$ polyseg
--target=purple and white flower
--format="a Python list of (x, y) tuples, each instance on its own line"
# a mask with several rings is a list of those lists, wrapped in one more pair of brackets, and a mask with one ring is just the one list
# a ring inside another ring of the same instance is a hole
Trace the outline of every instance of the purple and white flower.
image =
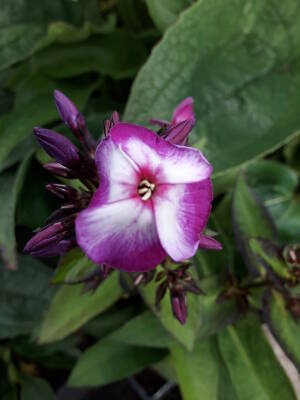
[[(211, 210), (212, 194), (211, 174), (212, 167), (199, 150), (170, 143), (150, 130), (133, 124), (118, 123), (111, 128), (107, 137), (103, 139), (96, 151), (95, 159), (100, 181), (100, 185), (87, 208), (80, 213), (75, 222), (77, 242), (90, 259), (98, 264), (106, 264), (119, 269), (132, 272), (146, 271), (154, 268), (169, 255), (174, 261), (182, 261), (194, 256), (198, 247), (220, 249), (220, 244), (212, 238), (204, 237), (203, 232)], [(189, 108), (182, 107), (181, 111), (175, 112), (173, 118), (176, 122), (183, 114), (189, 116)]]

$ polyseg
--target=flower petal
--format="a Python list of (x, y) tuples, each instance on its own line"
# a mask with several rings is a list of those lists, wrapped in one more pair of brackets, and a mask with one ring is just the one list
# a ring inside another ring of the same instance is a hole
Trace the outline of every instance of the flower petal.
[(109, 136), (102, 140), (102, 141), (97, 148), (95, 159), (100, 180), (100, 187), (93, 199), (91, 205), (92, 205), (96, 202), (97, 205), (118, 201), (131, 198), (138, 196), (137, 189), (139, 178), (139, 172), (138, 168), (134, 163), (120, 148), (116, 146)]
[(150, 130), (133, 124), (119, 123), (111, 129), (110, 136), (115, 144), (120, 147), (135, 164), (143, 171), (155, 177), (155, 183), (191, 183), (200, 181), (209, 177), (212, 171), (212, 167), (199, 150), (170, 144)]
[(162, 245), (166, 252), (176, 261), (181, 261), (191, 257), (196, 253), (200, 241), (201, 234), (207, 222), (211, 208), (212, 194), (212, 187), (210, 178), (198, 183), (173, 185), (159, 185), (156, 190), (153, 197), (153, 204), (158, 234)]
[(103, 205), (91, 207), (80, 213), (75, 222), (76, 228), (76, 236), (78, 244), (92, 261), (98, 264), (104, 263), (119, 269), (132, 272), (137, 272), (146, 271), (154, 268), (165, 258), (166, 254), (161, 245), (158, 237), (151, 202), (145, 204), (138, 198), (136, 198)]

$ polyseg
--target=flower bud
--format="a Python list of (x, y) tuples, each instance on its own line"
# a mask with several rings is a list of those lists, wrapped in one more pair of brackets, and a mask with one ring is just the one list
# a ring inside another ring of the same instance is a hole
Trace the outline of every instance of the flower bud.
[(76, 174), (68, 168), (58, 163), (48, 163), (43, 165), (43, 167), (48, 171), (56, 175), (67, 178), (72, 179), (76, 178)]
[(185, 324), (187, 316), (187, 311), (186, 296), (184, 290), (176, 289), (170, 291), (171, 304), (174, 317), (183, 325)]
[(175, 109), (173, 114), (171, 123), (174, 124), (178, 124), (179, 122), (186, 121), (191, 121), (193, 126), (195, 123), (195, 118), (194, 109), (193, 107), (194, 101), (192, 97), (188, 97), (182, 101)]
[(34, 132), (40, 144), (46, 152), (58, 162), (58, 163), (70, 168), (74, 167), (75, 165), (80, 163), (80, 158), (79, 151), (75, 145), (68, 139), (62, 135), (54, 131), (42, 128), (37, 127), (34, 128)]
[(104, 132), (105, 136), (108, 136), (109, 134), (110, 129), (114, 126), (120, 121), (119, 114), (115, 111), (114, 111), (111, 116), (111, 118), (106, 120), (104, 126)]
[(64, 229), (64, 222), (57, 222), (39, 231), (29, 240), (24, 249), (24, 251), (32, 254), (36, 254), (40, 252), (47, 252), (47, 249), (53, 247), (53, 244), (56, 244), (65, 237), (63, 233)]
[(95, 148), (95, 142), (87, 129), (84, 117), (82, 115), (71, 100), (61, 92), (55, 89), (54, 93), (54, 97), (57, 109), (60, 116), (62, 120), (69, 128), (72, 132), (85, 146), (89, 152), (94, 152)]
[(80, 192), (73, 188), (63, 184), (48, 184), (47, 183), (46, 188), (55, 195), (65, 200), (72, 200), (74, 201), (80, 198)]
[(170, 127), (166, 129), (165, 134), (165, 139), (170, 142), (174, 144), (181, 145), (186, 145), (188, 140), (188, 136), (192, 129), (194, 125), (193, 121), (187, 120), (186, 121), (182, 121), (175, 125), (171, 125)]

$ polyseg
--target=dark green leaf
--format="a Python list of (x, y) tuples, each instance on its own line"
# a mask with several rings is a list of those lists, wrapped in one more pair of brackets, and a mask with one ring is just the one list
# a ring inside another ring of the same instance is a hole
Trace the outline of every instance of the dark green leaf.
[(50, 385), (44, 380), (39, 378), (35, 378), (27, 376), (22, 377), (21, 396), (21, 400), (55, 400), (56, 398), (55, 394)]
[(119, 307), (119, 305), (110, 308), (109, 310), (90, 321), (84, 326), (84, 331), (90, 335), (96, 338), (101, 338), (113, 332), (118, 330), (122, 325), (131, 320), (135, 316), (136, 312), (134, 305), (132, 304), (125, 307)]
[[(73, 30), (73, 39), (81, 39), (75, 27), (70, 26), (68, 30), (68, 24), (73, 24), (79, 26), (86, 22), (90, 21), (98, 25), (100, 29), (103, 22), (100, 17), (97, 2), (96, 0), (80, 0), (76, 1), (60, 0), (55, 0), (50, 3), (45, 1), (29, 0), (18, 0), (17, 4), (14, 2), (4, 2), (1, 6), (0, 24), (1, 28), (0, 45), (0, 70), (4, 69), (11, 65), (24, 59), (30, 55), (38, 48), (56, 40), (64, 40), (70, 36), (70, 30)], [(88, 25), (81, 28), (85, 32)]]
[(146, 311), (140, 315), (130, 320), (124, 325), (119, 329), (111, 335), (111, 338), (118, 341), (132, 345), (138, 346), (142, 346), (164, 348), (168, 347), (175, 342), (174, 338), (168, 333), (161, 323), (150, 311)]
[(218, 338), (221, 353), (236, 391), (239, 400), (250, 400), (254, 399), (261, 400), (289, 400), (296, 399), (292, 386), (275, 356), (268, 342), (256, 317), (252, 315), (248, 315), (248, 317), (242, 320), (235, 325), (229, 327), (224, 331), (219, 333)]
[(300, 324), (298, 319), (298, 321), (293, 318), (286, 308), (284, 299), (281, 294), (274, 290), (273, 290), (268, 293), (264, 306), (265, 319), (272, 333), (288, 356), (294, 363), (300, 371), (300, 350), (299, 346)]
[(132, 375), (155, 363), (164, 358), (166, 353), (162, 350), (131, 346), (127, 344), (119, 342), (108, 337), (101, 340), (97, 343), (89, 348), (81, 357), (72, 372), (68, 382), (69, 386), (94, 386), (103, 385), (123, 379)]
[(22, 334), (31, 334), (36, 328), (40, 321), (41, 317), (50, 301), (54, 293), (54, 289), (49, 286), (51, 274), (51, 270), (36, 260), (28, 256), (23, 256), (19, 258), (19, 269), (16, 271), (7, 271), (4, 266), (0, 266), (0, 288), (0, 338), (13, 337)]
[(34, 70), (39, 69), (44, 73), (55, 78), (65, 78), (74, 76), (89, 72), (98, 72), (104, 75), (108, 75), (116, 79), (122, 79), (130, 77), (134, 75), (146, 59), (147, 53), (141, 41), (132, 34), (120, 31), (116, 31), (110, 34), (96, 35), (91, 36), (88, 40), (66, 45), (64, 44), (56, 44), (36, 54), (31, 61), (31, 65)]
[(1, 222), (0, 229), (0, 252), (6, 266), (10, 269), (16, 269), (17, 267), (16, 245), (15, 232), (15, 209), (19, 193), (22, 187), (24, 180), (30, 161), (30, 157), (26, 157), (24, 161), (16, 172), (10, 170), (1, 175), (0, 176), (0, 185), (1, 189), (0, 196), (0, 218)]
[(235, 188), (233, 199), (233, 204), (232, 208), (233, 212), (233, 220), (235, 235), (237, 241), (240, 247), (244, 260), (244, 261), (251, 271), (255, 271), (259, 270), (264, 276), (265, 271), (258, 261), (257, 258), (250, 249), (249, 242), (250, 238), (257, 237), (267, 239), (274, 240), (275, 234), (271, 219), (267, 211), (262, 204), (260, 204), (258, 200), (246, 184), (243, 176), (240, 175)]
[(286, 264), (280, 254), (278, 249), (275, 245), (270, 242), (260, 239), (256, 239), (252, 238), (250, 241), (250, 248), (252, 252), (261, 258), (265, 265), (267, 269), (273, 271), (276, 275), (282, 277), (280, 278), (286, 279), (291, 278)]
[(34, 126), (46, 124), (59, 119), (53, 99), (53, 93), (54, 89), (60, 89), (74, 101), (80, 110), (83, 108), (90, 94), (98, 84), (97, 81), (87, 85), (86, 83), (78, 84), (76, 86), (72, 83), (54, 81), (40, 75), (36, 75), (26, 79), (26, 81), (21, 83), (17, 89), (18, 93), (16, 100), (15, 109), (10, 113), (0, 117), (0, 167), (13, 149), (23, 140), (32, 134), (32, 130)]
[(245, 3), (244, 0), (217, 0), (197, 2), (187, 10), (175, 24), (169, 29), (140, 72), (134, 84), (125, 114), (123, 119), (145, 124), (150, 118), (161, 118), (169, 120), (176, 105), (184, 96), (194, 96), (196, 114), (199, 119), (192, 141), (195, 145), (204, 144), (204, 153), (212, 163), (216, 175), (276, 149), (298, 133), (300, 122), (300, 115), (298, 111), (300, 79), (299, 68), (299, 30), (300, 10), (295, 0), (281, 1), (257, 0)]
[(300, 174), (300, 136), (298, 136), (295, 138), (285, 146), (284, 153), (285, 156), (289, 165), (293, 168)]
[(163, 1), (157, 0), (146, 0), (147, 8), (148, 6), (149, 13), (155, 24), (159, 29), (163, 31), (175, 22), (177, 18), (181, 11), (182, 11), (186, 8), (191, 4), (191, 0), (167, 0)]
[(66, 286), (59, 289), (48, 311), (40, 329), (39, 336), (40, 343), (56, 341), (65, 337), (73, 332), (84, 324), (89, 320), (98, 314), (102, 313), (120, 298), (123, 292), (119, 284), (118, 272), (114, 272), (99, 286), (95, 292), (82, 293), (82, 285)]
[(282, 164), (277, 162), (266, 160), (261, 160), (249, 165), (247, 169), (247, 182), (255, 191), (270, 213), (279, 233), (280, 238), (283, 243), (290, 242), (298, 242), (300, 235), (300, 204), (295, 191), (298, 185), (298, 179), (297, 175), (293, 170)]

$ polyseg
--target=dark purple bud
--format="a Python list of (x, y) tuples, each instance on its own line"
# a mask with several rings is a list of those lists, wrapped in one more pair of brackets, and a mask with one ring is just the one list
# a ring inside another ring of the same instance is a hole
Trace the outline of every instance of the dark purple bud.
[(58, 163), (46, 163), (48, 164), (44, 164), (43, 167), (50, 172), (56, 175), (71, 179), (72, 179), (76, 178), (76, 174), (75, 174), (68, 168)]
[(30, 252), (32, 256), (39, 257), (52, 257), (59, 256), (63, 255), (69, 251), (77, 245), (75, 241), (73, 240), (66, 240), (62, 240), (48, 245), (48, 246), (38, 249), (34, 251)]
[(77, 204), (71, 204), (69, 205), (65, 205), (60, 208), (61, 209), (56, 210), (48, 217), (46, 221), (46, 225), (48, 225), (60, 220), (64, 219), (79, 211), (80, 211), (80, 209)]
[(187, 121), (182, 121), (176, 124), (177, 125), (172, 125), (165, 131), (164, 136), (165, 134), (165, 139), (171, 143), (178, 145), (186, 145), (188, 140), (188, 136), (192, 129), (194, 125), (194, 122), (190, 120), (185, 120)]
[(54, 97), (57, 109), (60, 116), (62, 120), (69, 128), (78, 139), (85, 145), (86, 149), (90, 152), (94, 152), (95, 148), (95, 142), (88, 130), (83, 116), (82, 115), (71, 100), (61, 92), (55, 89), (54, 93)]
[(74, 200), (74, 201), (80, 198), (80, 192), (73, 188), (63, 184), (49, 184), (45, 186), (50, 192), (64, 200)]
[(186, 296), (183, 290), (171, 290), (170, 294), (171, 302), (172, 309), (174, 317), (183, 325), (185, 324), (187, 316), (187, 311)]
[(111, 116), (111, 118), (106, 120), (104, 126), (104, 132), (105, 136), (108, 136), (111, 129), (114, 126), (120, 121), (119, 114), (115, 111), (114, 111)]
[(80, 158), (79, 151), (75, 145), (68, 139), (62, 135), (54, 131), (42, 128), (38, 127), (34, 128), (34, 132), (40, 144), (46, 152), (58, 162), (58, 163), (70, 168), (75, 166), (80, 163)]
[(160, 303), (164, 296), (165, 296), (168, 286), (168, 284), (166, 280), (160, 284), (156, 290), (156, 298), (155, 305), (158, 310), (160, 309)]
[(43, 249), (47, 249), (50, 245), (51, 248), (54, 243), (57, 243), (65, 237), (64, 232), (65, 228), (65, 224), (62, 222), (57, 222), (41, 230), (40, 230), (29, 240), (24, 249), (24, 251), (32, 254), (38, 252)]
[(185, 279), (182, 283), (184, 287), (185, 291), (192, 292), (192, 293), (200, 295), (200, 294), (204, 294), (203, 290), (200, 288), (194, 280), (195, 279), (190, 278), (189, 279)]

